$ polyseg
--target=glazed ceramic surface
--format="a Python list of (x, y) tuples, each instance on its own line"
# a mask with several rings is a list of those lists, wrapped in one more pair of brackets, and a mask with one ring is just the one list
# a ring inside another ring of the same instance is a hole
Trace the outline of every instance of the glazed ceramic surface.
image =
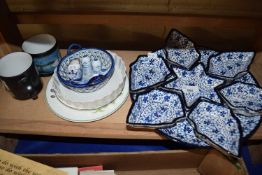
[(110, 52), (111, 53), (113, 57), (115, 62), (115, 70), (112, 76), (108, 82), (101, 88), (91, 93), (80, 93), (67, 88), (60, 83), (56, 74), (54, 74), (53, 88), (57, 98), (66, 105), (72, 108), (77, 109), (97, 109), (112, 102), (114, 99), (118, 97), (124, 87), (126, 76), (126, 70), (125, 65), (121, 57), (120, 57), (114, 53)]
[(208, 66), (208, 62), (210, 58), (218, 54), (219, 54), (219, 52), (209, 49), (199, 49), (200, 57), (200, 61), (204, 66), (206, 69)]
[(249, 66), (250, 65), (252, 61), (254, 56), (254, 52), (224, 52), (212, 58), (209, 60), (208, 71), (209, 73), (222, 78), (233, 78), (241, 72), (247, 71)]
[(255, 79), (251, 73), (247, 72), (246, 74), (241, 77), (240, 77), (234, 80), (237, 82), (247, 83), (251, 84), (258, 85)]
[(241, 125), (242, 131), (243, 138), (244, 137), (246, 137), (252, 133), (259, 125), (261, 121), (261, 117), (260, 115), (250, 116), (246, 116), (239, 114), (235, 114), (235, 115), (239, 120)]
[(168, 92), (161, 90), (152, 90), (148, 92), (138, 96), (136, 101), (133, 104), (129, 112), (127, 119), (127, 123), (133, 126), (157, 127), (159, 127), (166, 124), (171, 124), (176, 120), (182, 117), (184, 117), (184, 112), (180, 98), (177, 94)]
[(53, 86), (52, 87), (53, 81), (53, 76), (48, 83), (46, 90), (46, 101), (50, 109), (59, 117), (65, 120), (73, 122), (91, 122), (103, 119), (110, 115), (119, 109), (125, 102), (128, 97), (129, 93), (129, 82), (127, 77), (126, 79), (124, 88), (121, 94), (112, 102), (100, 108), (92, 110), (77, 110), (67, 106), (60, 102), (60, 101), (52, 90)]
[(22, 45), (22, 49), (33, 57), (34, 64), (40, 74), (41, 75), (45, 76), (53, 74), (54, 70), (57, 66), (61, 58), (61, 57), (57, 43), (55, 37), (49, 34), (39, 34), (31, 37), (24, 41)]
[(192, 127), (186, 119), (181, 120), (183, 121), (178, 121), (175, 125), (170, 127), (166, 127), (158, 129), (159, 132), (168, 138), (171, 139), (176, 142), (182, 142), (182, 143), (194, 146), (201, 147), (208, 147), (208, 144), (196, 137), (196, 136)]
[(167, 55), (167, 58), (166, 58), (171, 64), (188, 69), (190, 69), (193, 64), (199, 59), (199, 54), (195, 48), (194, 43), (191, 41), (185, 36), (176, 30), (174, 30), (170, 32), (167, 38), (166, 46), (165, 47)]
[(204, 67), (200, 64), (199, 64), (190, 71), (184, 69), (176, 68), (173, 69), (177, 76), (177, 79), (169, 83), (164, 87), (177, 90), (182, 91), (182, 92), (184, 96), (187, 107), (189, 107), (201, 97), (203, 97), (214, 101), (219, 103), (220, 99), (217, 94), (214, 88), (222, 84), (224, 81), (220, 79), (213, 78), (205, 74)]
[(154, 52), (152, 52), (156, 54), (160, 57), (165, 58), (166, 56), (165, 50), (164, 49), (161, 49), (157, 50)]
[(130, 65), (130, 69), (131, 91), (135, 91), (133, 92), (144, 90), (155, 85), (165, 81), (168, 77), (170, 73), (170, 72), (167, 66), (162, 58), (160, 57), (155, 53), (149, 53), (148, 56), (140, 56), (135, 62)]
[(87, 49), (83, 49), (65, 57), (61, 61), (58, 66), (57, 73), (59, 79), (63, 84), (69, 88), (78, 92), (92, 92), (102, 87), (109, 80), (112, 75), (114, 71), (114, 60), (111, 54), (104, 50), (93, 48), (89, 48)]
[(212, 103), (206, 101), (202, 101), (193, 109), (189, 115), (189, 119), (194, 123), (196, 131), (201, 135), (205, 137), (212, 145), (218, 146), (227, 152), (231, 153), (232, 155), (239, 156), (240, 142), (241, 135), (240, 131), (239, 126), (230, 109), (224, 106)]
[(253, 114), (257, 114), (261, 113), (262, 109), (262, 89), (256, 86), (256, 85), (241, 83), (242, 82), (238, 82), (223, 88), (220, 92), (220, 93), (230, 107), (237, 109), (240, 108), (245, 109), (248, 113)]

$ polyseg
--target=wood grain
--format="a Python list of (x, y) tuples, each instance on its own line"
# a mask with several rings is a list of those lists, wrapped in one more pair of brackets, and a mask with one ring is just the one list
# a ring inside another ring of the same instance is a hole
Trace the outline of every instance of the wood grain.
[[(43, 79), (44, 85), (45, 85), (37, 100), (31, 100), (21, 101), (13, 99), (1, 86), (0, 90), (0, 97), (1, 95), (0, 104), (0, 132), (3, 133), (28, 134), (39, 135), (62, 136), (73, 137), (107, 138), (126, 139), (143, 139), (162, 140), (164, 138), (151, 130), (147, 130), (128, 128), (126, 126), (126, 117), (131, 104), (130, 97), (119, 110), (110, 116), (100, 121), (88, 123), (72, 123), (59, 118), (50, 111), (45, 101), (45, 92), (47, 83), (49, 79), (48, 77)], [(261, 52), (256, 55), (254, 63), (252, 65), (251, 70), (261, 85), (262, 83), (262, 54)], [(127, 69), (130, 63), (139, 55), (148, 53), (145, 51), (114, 51), (124, 59)], [(261, 140), (262, 138), (262, 125), (256, 132), (250, 139)]]
[(84, 13), (92, 11), (109, 12), (133, 12), (148, 13), (171, 14), (177, 14), (182, 15), (186, 14), (195, 15), (202, 15), (225, 16), (231, 16), (262, 17), (262, 13), (261, 10), (262, 6), (262, 2), (258, 0), (245, 1), (233, 0), (197, 0), (199, 1), (191, 0), (186, 1), (182, 0), (124, 0), (126, 1), (118, 0), (89, 0), (88, 3), (84, 0), (78, 0), (77, 3), (72, 0), (25, 0), (21, 1), (13, 0), (7, 0), (8, 5), (12, 12), (18, 13), (25, 12), (65, 12), (70, 13), (75, 12), (80, 13)]

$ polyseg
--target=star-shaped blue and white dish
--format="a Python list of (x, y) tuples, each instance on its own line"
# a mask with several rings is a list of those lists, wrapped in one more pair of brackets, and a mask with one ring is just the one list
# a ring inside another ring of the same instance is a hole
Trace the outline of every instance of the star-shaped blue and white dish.
[(137, 99), (133, 103), (130, 109), (129, 113), (127, 117), (127, 124), (136, 127), (151, 127), (155, 128), (164, 126), (165, 125), (170, 125), (181, 118), (184, 117), (185, 114), (180, 97), (180, 96), (175, 93), (167, 92), (163, 90), (161, 90), (156, 89), (150, 91), (143, 94), (138, 95)]
[(139, 56), (136, 61), (131, 64), (130, 67), (130, 92), (133, 93), (143, 92), (150, 89), (150, 88), (154, 88), (160, 85), (166, 81), (170, 76), (172, 76), (170, 71), (164, 60), (159, 56), (155, 53), (150, 53), (146, 56)]
[(215, 56), (219, 54), (220, 53), (214, 50), (210, 49), (200, 48), (202, 49), (198, 49), (198, 50), (200, 54), (200, 61), (204, 66), (206, 69), (208, 66), (208, 62), (210, 58)]
[(235, 116), (239, 119), (242, 130), (242, 134), (243, 138), (247, 139), (248, 137), (252, 135), (259, 126), (262, 120), (262, 117), (260, 115), (250, 116), (246, 116), (239, 114), (235, 114)]
[(209, 74), (211, 74), (214, 76), (228, 80), (233, 80), (234, 78), (238, 78), (237, 75), (242, 76), (241, 72), (245, 73), (248, 69), (256, 53), (252, 52), (223, 52), (214, 57), (210, 58), (207, 69)]
[(224, 87), (223, 89), (219, 90), (219, 93), (226, 103), (235, 113), (250, 116), (256, 115), (260, 115), (262, 112), (262, 88), (259, 87), (253, 84), (249, 84), (238, 82), (236, 82), (231, 84)]
[(166, 58), (169, 63), (176, 66), (188, 69), (190, 69), (196, 61), (198, 61), (200, 55), (197, 50), (196, 50), (193, 42), (189, 40), (190, 39), (178, 31), (176, 30), (172, 30), (169, 34), (167, 38), (165, 49), (166, 53)]
[(200, 101), (190, 113), (188, 118), (194, 126), (196, 133), (201, 139), (205, 139), (206, 142), (212, 146), (220, 150), (225, 153), (228, 153), (235, 156), (239, 156), (240, 152), (240, 140), (242, 136), (241, 130), (238, 122), (236, 118), (230, 109), (220, 104), (209, 101)]
[(186, 119), (185, 118), (176, 122), (174, 126), (165, 127), (163, 128), (157, 129), (160, 134), (174, 141), (175, 142), (179, 142), (186, 145), (196, 147), (209, 147), (209, 145), (204, 141), (196, 137), (196, 136), (192, 127)]
[(176, 92), (177, 91), (181, 92), (183, 94), (185, 101), (186, 107), (189, 108), (200, 98), (206, 98), (214, 101), (220, 103), (221, 101), (219, 97), (214, 89), (222, 84), (223, 84), (224, 80), (218, 79), (207, 75), (202, 64), (198, 64), (198, 65), (194, 67), (191, 71), (185, 70), (187, 69), (173, 68), (173, 69), (176, 75), (177, 75), (177, 79), (176, 79), (169, 83), (164, 86), (164, 88), (168, 88), (168, 89)]

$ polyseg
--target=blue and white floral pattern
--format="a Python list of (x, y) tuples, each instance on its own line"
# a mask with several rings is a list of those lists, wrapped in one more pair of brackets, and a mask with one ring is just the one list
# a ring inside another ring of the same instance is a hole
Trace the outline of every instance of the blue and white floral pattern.
[(209, 49), (199, 49), (200, 57), (200, 61), (204, 66), (206, 69), (208, 66), (208, 62), (210, 58), (218, 54), (219, 52)]
[(57, 68), (57, 74), (60, 82), (69, 88), (75, 91), (80, 92), (92, 92), (102, 87), (109, 80), (112, 75), (114, 71), (114, 60), (111, 54), (104, 50), (95, 48), (85, 48), (87, 49), (82, 49), (70, 55), (65, 56), (60, 62)]
[(242, 134), (244, 138), (248, 136), (249, 134), (253, 132), (256, 127), (257, 127), (261, 120), (261, 116), (260, 115), (250, 116), (246, 116), (238, 114), (235, 114), (235, 116), (239, 119), (242, 130)]
[(180, 98), (177, 94), (164, 91), (160, 90), (153, 90), (149, 92), (138, 96), (136, 101), (133, 104), (129, 112), (128, 118), (127, 119), (127, 123), (134, 126), (136, 125), (151, 126), (160, 126), (166, 124), (171, 124), (177, 119), (184, 117), (184, 112)]
[(191, 41), (185, 36), (176, 30), (172, 30), (168, 36), (167, 39), (166, 46), (167, 60), (171, 63), (175, 65), (180, 66), (187, 69), (190, 69), (193, 64), (199, 59), (199, 54), (195, 48), (194, 43)]
[(174, 65), (188, 69), (190, 69), (194, 63), (198, 60), (199, 55), (194, 48), (186, 49), (182, 49), (168, 48), (166, 49), (167, 53), (167, 58), (169, 62)]
[(154, 52), (152, 52), (158, 55), (158, 57), (166, 58), (166, 54), (164, 49), (160, 49)]
[(206, 137), (207, 141), (220, 147), (233, 155), (238, 156), (239, 154), (240, 141), (241, 135), (238, 124), (236, 120), (231, 112), (229, 108), (218, 104), (214, 104), (206, 101), (202, 101), (192, 110), (188, 117), (194, 123), (196, 131), (202, 136)]
[(169, 69), (165, 63), (162, 58), (158, 57), (158, 55), (154, 53), (149, 53), (148, 56), (142, 56), (138, 58), (136, 62), (135, 62), (130, 66), (131, 76), (131, 91), (138, 91), (145, 88), (155, 85), (158, 83), (163, 82), (167, 78), (170, 73)]
[(246, 74), (241, 77), (238, 78), (234, 81), (238, 82), (247, 83), (257, 85), (257, 83), (252, 74), (248, 72)]
[(225, 99), (229, 106), (233, 108), (243, 108), (245, 109), (249, 112), (253, 114), (259, 114), (259, 112), (262, 112), (262, 89), (256, 86), (256, 85), (241, 83), (242, 82), (238, 82), (224, 88), (220, 90), (221, 96), (222, 94), (223, 99)]
[(177, 76), (177, 79), (164, 86), (167, 88), (174, 89), (183, 92), (187, 107), (189, 107), (201, 97), (203, 97), (214, 101), (219, 103), (221, 102), (214, 88), (222, 84), (224, 81), (219, 79), (213, 78), (205, 74), (204, 67), (200, 64), (199, 64), (190, 71), (183, 69), (177, 68), (173, 68), (173, 69)]
[(231, 79), (241, 72), (246, 71), (247, 71), (248, 68), (252, 61), (254, 56), (254, 52), (224, 52), (212, 58), (211, 58), (209, 62), (208, 73), (209, 71), (209, 73), (222, 78)]
[(171, 138), (173, 141), (178, 142), (182, 142), (193, 146), (204, 147), (208, 147), (209, 145), (201, 139), (197, 138), (193, 129), (193, 128), (186, 119), (181, 120), (183, 121), (178, 121), (174, 126), (162, 128), (161, 128), (157, 130), (168, 138)]

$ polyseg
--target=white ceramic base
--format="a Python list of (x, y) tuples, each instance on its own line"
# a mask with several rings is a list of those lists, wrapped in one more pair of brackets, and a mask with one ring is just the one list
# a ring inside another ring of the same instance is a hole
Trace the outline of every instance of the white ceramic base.
[(129, 83), (128, 78), (126, 75), (125, 85), (123, 90), (121, 94), (111, 103), (107, 105), (97, 109), (93, 110), (77, 110), (69, 107), (60, 102), (52, 91), (53, 77), (52, 77), (48, 83), (46, 91), (46, 101), (51, 110), (59, 117), (66, 120), (73, 122), (91, 122), (99, 120), (104, 118), (110, 115), (116, 111), (123, 105), (127, 98), (129, 94)]

